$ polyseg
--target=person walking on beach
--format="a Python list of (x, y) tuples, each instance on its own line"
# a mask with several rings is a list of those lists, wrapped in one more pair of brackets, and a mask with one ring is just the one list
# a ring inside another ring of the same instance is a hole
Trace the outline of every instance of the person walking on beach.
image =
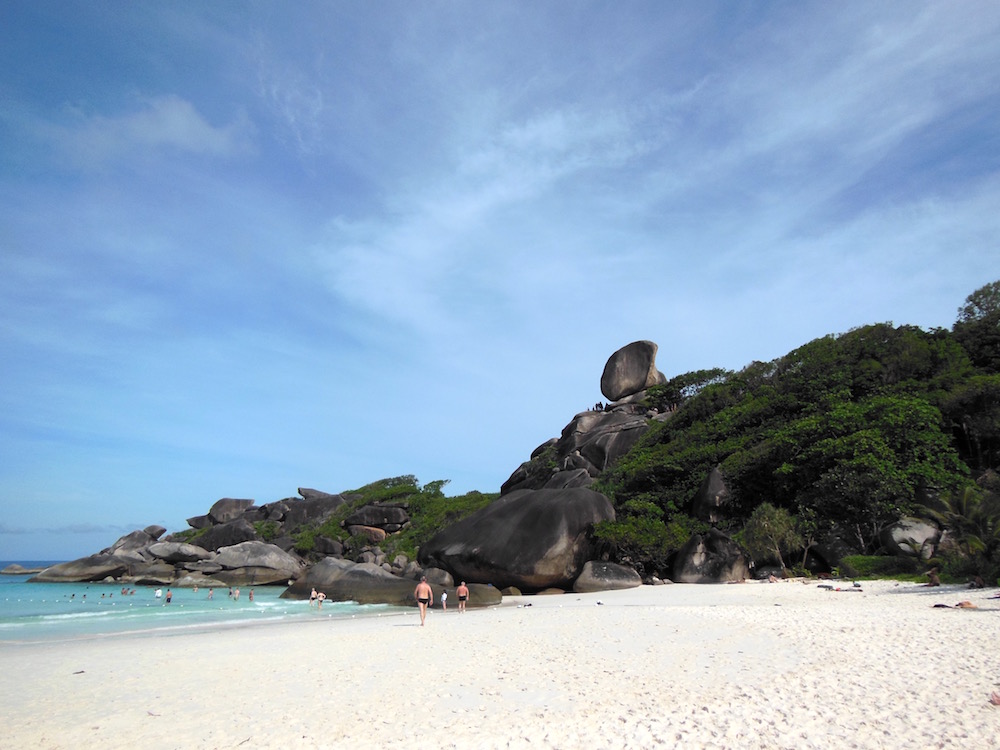
[(427, 607), (433, 605), (433, 592), (431, 587), (427, 582), (426, 576), (423, 576), (415, 588), (414, 595), (418, 603), (420, 614), (421, 626), (424, 626), (425, 622)]
[(213, 600), (214, 598), (214, 589), (210, 587), (209, 592), (207, 598), (209, 600)]
[(165, 603), (169, 605), (171, 603), (172, 599), (172, 593), (171, 589), (168, 588), (168, 589), (166, 593), (166, 598)]
[(443, 591), (440, 598), (442, 606), (443, 611), (447, 611), (447, 598), (448, 596), (447, 591)]
[(459, 605), (458, 605), (460, 613), (464, 613), (466, 609), (466, 605), (469, 595), (469, 590), (465, 582), (463, 580), (460, 585), (456, 590), (456, 594), (458, 597)]

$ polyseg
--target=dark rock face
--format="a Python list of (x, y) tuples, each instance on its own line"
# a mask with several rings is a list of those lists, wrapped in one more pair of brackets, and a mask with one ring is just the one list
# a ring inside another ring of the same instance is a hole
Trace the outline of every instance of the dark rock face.
[(256, 539), (256, 534), (250, 523), (241, 517), (231, 522), (213, 526), (203, 534), (193, 539), (192, 543), (207, 550), (212, 551), (225, 547)]
[(301, 488), (301, 487), (296, 490), (302, 498), (307, 500), (314, 499), (318, 499), (340, 497), (339, 495), (310, 488)]
[(695, 534), (678, 552), (674, 567), (673, 581), (680, 583), (714, 583), (745, 580), (750, 574), (747, 563), (737, 544), (723, 533), (715, 529), (710, 529), (705, 535)]
[(379, 505), (366, 505), (354, 512), (344, 520), (344, 526), (357, 526), (384, 527), (390, 525), (401, 526), (409, 522), (410, 518), (405, 509), (397, 506)]
[(913, 557), (921, 556), (925, 559), (929, 559), (933, 554), (936, 546), (941, 539), (941, 531), (931, 522), (916, 518), (903, 518), (898, 521), (886, 527), (880, 531), (879, 538), (880, 542), (887, 552), (893, 555)]
[(726, 484), (720, 467), (715, 467), (710, 472), (702, 484), (692, 503), (692, 515), (703, 522), (715, 524), (723, 520), (723, 509), (729, 502), (730, 494)]
[(638, 573), (632, 568), (614, 563), (601, 561), (588, 561), (573, 586), (575, 592), (583, 593), (632, 588), (642, 585), (642, 581)]
[(209, 527), (214, 524), (208, 515), (201, 515), (186, 519), (186, 521), (191, 528), (198, 530)]
[(330, 517), (346, 500), (342, 495), (331, 495), (323, 493), (322, 496), (313, 496), (299, 500), (289, 500), (284, 502), (285, 508), (283, 514), (282, 521), (286, 529), (293, 531), (299, 527), (308, 524), (320, 525)]
[(511, 585), (529, 592), (551, 587), (569, 588), (579, 575), (585, 562), (593, 557), (589, 533), (598, 521), (615, 519), (614, 508), (605, 496), (585, 488), (560, 490), (518, 490), (504, 495), (490, 505), (440, 532), (421, 547), (417, 561), (425, 567), (437, 567), (449, 571), (456, 580), (493, 584), (498, 590)]
[(519, 467), (503, 485), (500, 491), (505, 494), (519, 489), (559, 489), (589, 486), (600, 473), (613, 464), (630, 449), (650, 427), (643, 407), (629, 404), (616, 407), (609, 411), (589, 411), (578, 414), (563, 430), (560, 438), (548, 441), (533, 452), (531, 460)]
[(601, 392), (611, 401), (616, 401), (644, 390), (654, 385), (665, 383), (667, 379), (656, 369), (655, 360), (658, 346), (650, 341), (638, 341), (627, 345), (613, 354), (608, 360), (601, 378)]
[(253, 499), (242, 499), (224, 498), (219, 500), (213, 505), (209, 511), (208, 516), (214, 524), (223, 524), (241, 517), (245, 511), (255, 504)]

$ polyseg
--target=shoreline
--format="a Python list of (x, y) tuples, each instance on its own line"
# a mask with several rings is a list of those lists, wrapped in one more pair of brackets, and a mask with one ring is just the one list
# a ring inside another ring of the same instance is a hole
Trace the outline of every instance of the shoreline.
[[(416, 610), (351, 618), (253, 624), (234, 630), (178, 633), (164, 639), (130, 634), (112, 639), (0, 646), (7, 667), (0, 679), (0, 698), (8, 711), (7, 741), (17, 747), (279, 748), (390, 747), (609, 747), (828, 748), (988, 747), (1000, 737), (1000, 709), (987, 702), (1000, 683), (1000, 601), (996, 589), (934, 588), (880, 581), (864, 583), (860, 591), (822, 590), (813, 582), (750, 583), (743, 585), (671, 585), (586, 594), (507, 597), (502, 605), (460, 613), (433, 608), (421, 629)], [(978, 609), (933, 608), (968, 600)]]

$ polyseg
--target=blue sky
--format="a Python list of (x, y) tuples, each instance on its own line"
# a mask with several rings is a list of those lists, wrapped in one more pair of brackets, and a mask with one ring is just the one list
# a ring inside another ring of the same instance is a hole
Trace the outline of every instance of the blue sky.
[(68, 559), (99, 551), (127, 531), (155, 523), (178, 531), (220, 497), (251, 497), (262, 503), (294, 495), (300, 485), (337, 492), (400, 473), (451, 481), (446, 492), (494, 491), (533, 450), (597, 400), (603, 364), (616, 349), (639, 338), (659, 343), (658, 367), (667, 375), (773, 359), (817, 337), (876, 321), (950, 328), (966, 295), (1000, 277), (1000, 130), (1000, 4), (993, 2), (545, 2), (14, 2), (0, 10), (0, 559)]

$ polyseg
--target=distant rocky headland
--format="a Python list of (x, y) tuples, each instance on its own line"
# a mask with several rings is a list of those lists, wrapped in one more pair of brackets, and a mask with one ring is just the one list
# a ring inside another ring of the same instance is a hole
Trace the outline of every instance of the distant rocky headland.
[[(174, 534), (156, 525), (130, 532), (99, 553), (39, 571), (32, 581), (100, 581), (187, 587), (282, 585), (287, 597), (307, 597), (314, 587), (333, 600), (412, 604), (414, 583), (422, 576), (446, 591), (466, 581), (473, 605), (499, 601), (503, 592), (595, 591), (669, 582), (706, 583), (737, 581), (796, 568), (802, 574), (832, 575), (844, 561), (877, 553), (905, 572), (925, 571), (940, 553), (985, 579), (993, 580), (991, 553), (1000, 547), (1000, 534), (992, 533), (977, 558), (977, 539), (962, 537), (962, 518), (994, 520), (996, 473), (978, 466), (972, 487), (958, 450), (949, 445), (936, 404), (961, 421), (970, 388), (994, 387), (974, 370), (960, 343), (908, 327), (877, 325), (817, 341), (769, 364), (754, 363), (740, 373), (706, 369), (667, 379), (656, 366), (657, 345), (649, 340), (630, 343), (609, 356), (599, 382), (606, 401), (574, 415), (557, 436), (536, 447), (494, 494), (445, 498), (439, 481), (420, 489), (414, 477), (399, 477), (338, 494), (300, 486), (296, 495), (259, 505), (252, 499), (222, 498)], [(943, 399), (941, 382), (950, 383), (958, 395)], [(881, 463), (872, 465), (867, 445), (877, 446)]]
[[(644, 391), (667, 380), (656, 367), (657, 344), (639, 340), (612, 354), (601, 377), (601, 392), (610, 401), (575, 416), (557, 437), (538, 447), (504, 484), (498, 498), (473, 514), (446, 526), (420, 544), (416, 560), (400, 554), (388, 560), (379, 543), (409, 526), (411, 519), (405, 503), (376, 502), (355, 507), (339, 524), (353, 537), (369, 541), (360, 549), (348, 549), (339, 540), (318, 536), (308, 554), (297, 553), (294, 540), (299, 529), (319, 527), (357, 498), (301, 487), (297, 495), (261, 505), (250, 499), (222, 498), (205, 513), (188, 519), (189, 530), (171, 534), (158, 524), (133, 531), (96, 554), (36, 572), (32, 582), (111, 581), (131, 584), (185, 587), (286, 585), (285, 597), (306, 598), (314, 587), (333, 600), (411, 604), (415, 580), (422, 576), (445, 590), (463, 581), (470, 585), (472, 606), (499, 602), (502, 591), (596, 591), (641, 585), (642, 579), (634, 569), (609, 561), (591, 535), (595, 523), (616, 518), (609, 498), (589, 488), (597, 476), (627, 452), (654, 420), (670, 418), (643, 405)], [(678, 570), (680, 580), (723, 580), (744, 575), (747, 567), (738, 549), (724, 538), (698, 540)]]

